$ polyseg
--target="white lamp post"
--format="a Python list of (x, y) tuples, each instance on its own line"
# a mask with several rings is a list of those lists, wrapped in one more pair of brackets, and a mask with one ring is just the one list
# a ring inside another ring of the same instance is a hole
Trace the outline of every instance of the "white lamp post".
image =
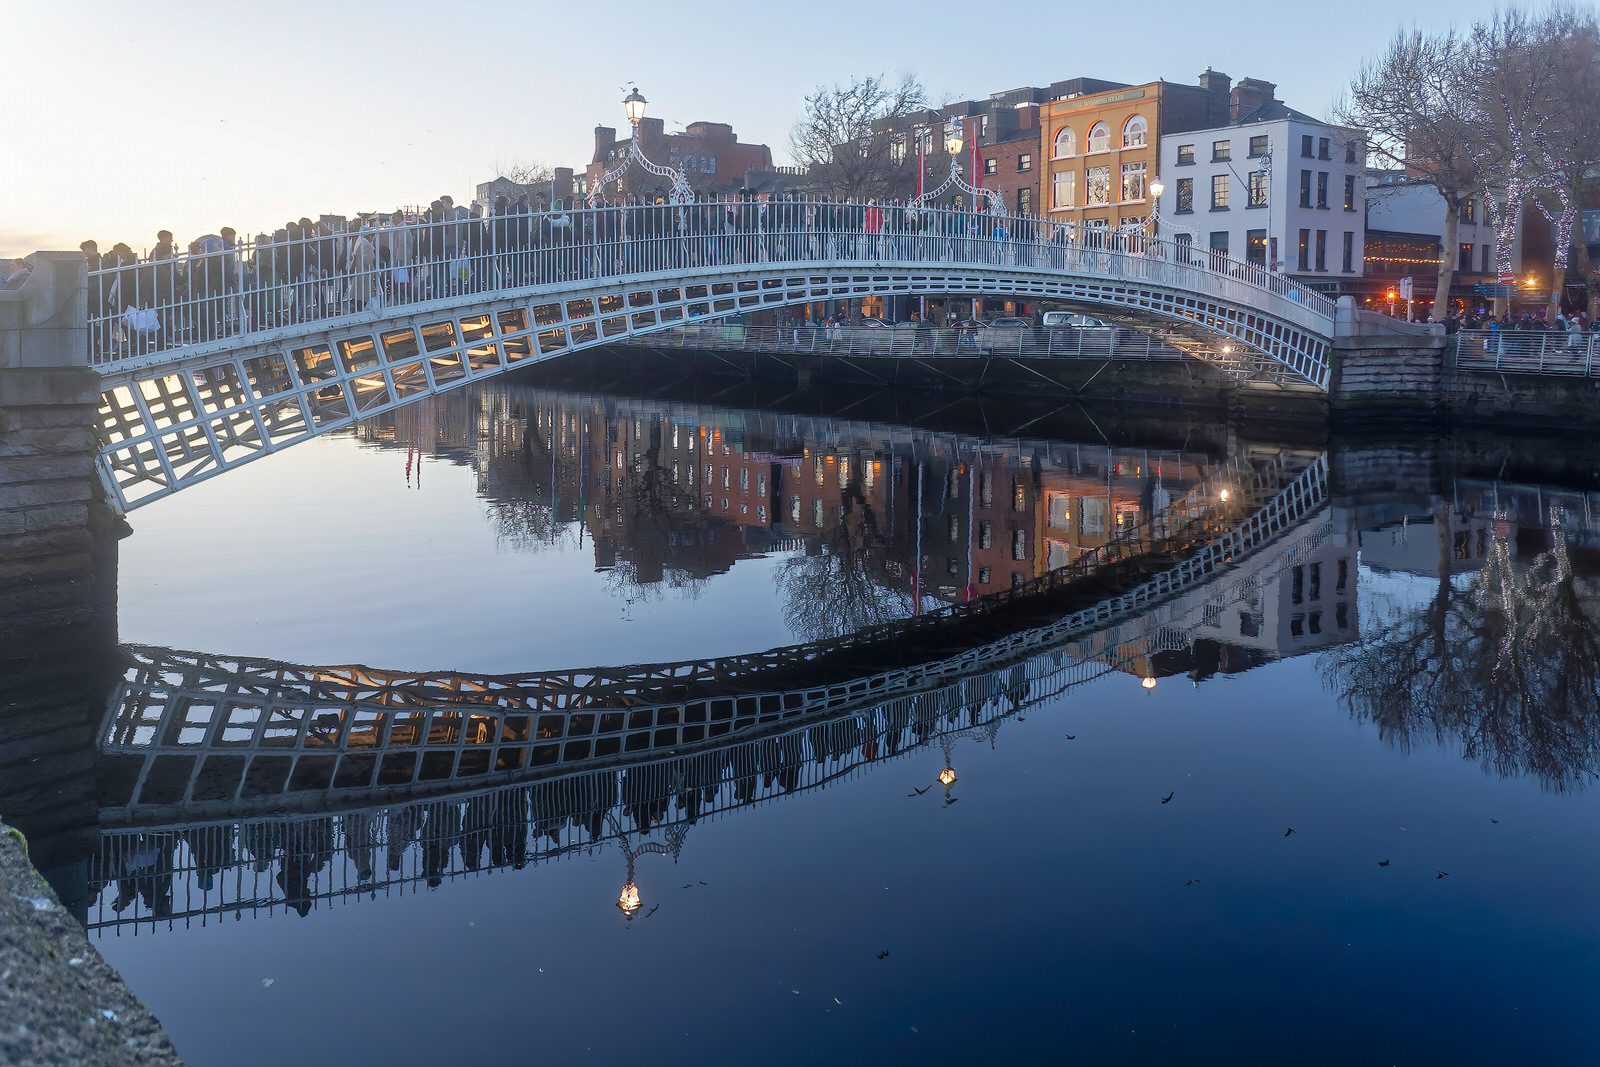
[(919, 199), (920, 204), (935, 201), (948, 189), (953, 187), (971, 195), (975, 206), (980, 198), (986, 198), (988, 211), (993, 214), (1002, 214), (1006, 211), (1003, 198), (998, 191), (978, 188), (967, 182), (961, 173), (961, 153), (965, 143), (960, 120), (952, 120), (946, 127), (944, 144), (951, 161), (950, 173), (944, 181), (932, 191), (924, 193)]
[[(673, 168), (657, 164), (647, 158), (640, 147), (638, 133), (648, 102), (635, 85), (622, 102), (632, 131), (628, 147), (614, 167), (604, 172), (601, 178), (588, 192), (588, 201), (591, 207), (599, 201), (605, 187), (621, 178), (631, 164), (636, 163), (647, 172), (670, 181), (669, 202), (677, 206), (693, 202), (694, 194), (683, 167)], [(686, 221), (680, 212), (679, 227), (683, 229)]]

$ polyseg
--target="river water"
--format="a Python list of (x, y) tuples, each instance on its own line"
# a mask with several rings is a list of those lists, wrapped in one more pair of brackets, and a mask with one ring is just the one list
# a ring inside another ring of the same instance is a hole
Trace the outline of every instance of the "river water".
[[(886, 420), (501, 387), (437, 398), (228, 474), (137, 512), (120, 560), (120, 634), (149, 667), (146, 706), (169, 712), (197, 651), (212, 656), (167, 739), (227, 755), (271, 735), (230, 716), (227, 693), (274, 694), (239, 658), (293, 664), (275, 677), (350, 680), (348, 665), (438, 674), (470, 705), (501, 675), (611, 668), (699, 660), (723, 696), (780, 689), (806, 705), (799, 717), (703, 743), (630, 751), (533, 745), (535, 767), (405, 763), (366, 782), (246, 776), (217, 788), (185, 762), (145, 766), (153, 723), (103, 730), (100, 843), (88, 869), (90, 934), (194, 1064), (878, 1062), (1593, 1063), (1600, 1054), (1599, 804), (1600, 495), (1586, 479), (1492, 459), (1496, 444), (1304, 445), (1182, 423), (1128, 428), (1098, 410), (1022, 428)], [(788, 645), (826, 649), (876, 626), (899, 641), (850, 654), (863, 677), (913, 658), (955, 666), (829, 703), (792, 678), (780, 686), (739, 658)], [(1137, 575), (1099, 596), (1105, 619), (973, 633), (997, 598), (1060, 570), (1088, 576), (1126, 546)], [(1267, 527), (1194, 580), (1140, 600), (1140, 589), (1200, 542), (1175, 543), (1180, 517), (1203, 515), (1213, 533), (1263, 514)], [(265, 711), (338, 749), (337, 699), (317, 690), (311, 714)], [(408, 677), (373, 673), (362, 682), (403, 703)], [(1515, 454), (1558, 455), (1571, 448), (1544, 442)]]

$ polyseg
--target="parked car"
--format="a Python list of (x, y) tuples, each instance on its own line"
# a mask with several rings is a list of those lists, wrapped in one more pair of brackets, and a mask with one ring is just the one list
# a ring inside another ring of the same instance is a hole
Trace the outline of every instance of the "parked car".
[(863, 328), (874, 329), (884, 329), (891, 328), (894, 324), (885, 319), (876, 317), (864, 317), (859, 321), (859, 326)]
[(1092, 316), (1075, 313), (1061, 312), (1047, 312), (1043, 317), (1043, 325), (1047, 328), (1106, 328), (1110, 325), (1102, 320)]
[(1002, 317), (991, 320), (988, 325), (992, 328), (1013, 328), (1032, 329), (1032, 323), (1022, 317)]

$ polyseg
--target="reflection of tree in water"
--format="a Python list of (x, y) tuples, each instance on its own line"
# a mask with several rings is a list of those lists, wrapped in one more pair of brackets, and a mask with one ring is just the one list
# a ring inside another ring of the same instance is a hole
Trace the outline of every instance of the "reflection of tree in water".
[(784, 599), (785, 622), (801, 639), (810, 641), (830, 639), (905, 617), (913, 608), (911, 595), (888, 584), (885, 578), (888, 567), (888, 539), (879, 528), (877, 515), (854, 481), (842, 495), (839, 523), (808, 542), (806, 553), (784, 560), (775, 575), (775, 586)]
[(602, 506), (610, 509), (615, 521), (613, 543), (606, 547), (615, 555), (606, 572), (610, 590), (629, 604), (661, 599), (667, 590), (692, 599), (698, 598), (718, 568), (711, 543), (712, 525), (696, 509), (683, 507), (686, 497), (678, 490), (662, 460), (662, 423), (653, 419), (640, 451), (630, 465), (614, 470)]
[(488, 518), (495, 530), (497, 543), (518, 552), (531, 552), (555, 542), (560, 532), (554, 510), (549, 504), (534, 500), (514, 499), (490, 501), (488, 505)]
[(1600, 766), (1600, 627), (1595, 616), (1600, 594), (1594, 582), (1575, 577), (1559, 531), (1554, 548), (1528, 562), (1517, 562), (1504, 538), (1494, 538), (1484, 567), (1459, 589), (1449, 579), (1447, 514), (1435, 518), (1441, 537), (1441, 578), (1436, 594), (1425, 608), (1400, 612), (1362, 627), (1369, 636), (1325, 655), (1320, 666), (1326, 683), (1341, 696), (1356, 717), (1377, 724), (1381, 735), (1405, 751), (1418, 741), (1460, 744), (1464, 755), (1505, 778), (1530, 774), (1557, 791), (1579, 788)]

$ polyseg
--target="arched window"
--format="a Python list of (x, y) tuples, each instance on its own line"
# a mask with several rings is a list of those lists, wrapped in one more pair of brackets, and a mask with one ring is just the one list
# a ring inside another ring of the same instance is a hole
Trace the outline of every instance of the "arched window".
[(1108, 126), (1103, 122), (1098, 122), (1090, 129), (1087, 140), (1087, 150), (1092, 153), (1110, 151), (1110, 135)]
[(1054, 139), (1053, 157), (1058, 159), (1071, 157), (1076, 154), (1076, 143), (1075, 134), (1071, 126), (1060, 128)]
[(1136, 114), (1127, 121), (1123, 129), (1122, 143), (1124, 148), (1142, 147), (1147, 144), (1148, 123), (1144, 117)]

